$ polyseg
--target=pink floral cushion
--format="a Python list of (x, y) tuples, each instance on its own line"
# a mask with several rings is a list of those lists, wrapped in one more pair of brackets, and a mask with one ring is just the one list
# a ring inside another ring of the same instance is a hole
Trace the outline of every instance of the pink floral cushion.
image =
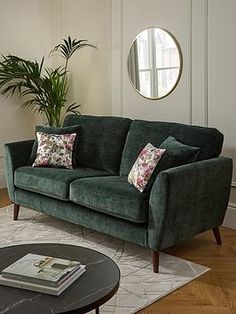
[(138, 156), (128, 176), (128, 181), (129, 183), (134, 185), (140, 192), (143, 192), (156, 166), (159, 161), (166, 150), (164, 149), (159, 149), (154, 146), (150, 143), (148, 143), (142, 150)]
[(61, 167), (71, 169), (73, 169), (73, 162), (72, 158), (73, 153), (73, 149), (77, 133), (65, 134), (49, 134), (41, 132), (36, 133), (38, 143), (37, 154), (36, 158), (32, 166), (34, 167), (41, 166), (48, 166)]

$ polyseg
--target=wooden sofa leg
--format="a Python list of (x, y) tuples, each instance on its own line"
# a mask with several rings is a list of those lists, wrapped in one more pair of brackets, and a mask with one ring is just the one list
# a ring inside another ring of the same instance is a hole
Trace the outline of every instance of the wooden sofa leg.
[(18, 219), (19, 212), (20, 206), (21, 205), (14, 204), (14, 214), (13, 219), (14, 221)]
[(151, 250), (151, 254), (153, 267), (153, 272), (155, 273), (159, 273), (159, 252), (154, 250)]
[(222, 245), (221, 235), (220, 232), (219, 227), (216, 227), (212, 229), (217, 243), (218, 245)]

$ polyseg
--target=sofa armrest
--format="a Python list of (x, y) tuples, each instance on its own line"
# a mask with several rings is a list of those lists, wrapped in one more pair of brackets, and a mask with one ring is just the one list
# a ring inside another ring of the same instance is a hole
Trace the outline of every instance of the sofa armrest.
[(232, 159), (225, 157), (218, 157), (181, 166), (162, 171), (157, 177), (152, 188), (150, 198), (149, 207), (148, 243), (150, 248), (157, 250), (161, 250), (196, 234), (216, 227), (222, 224), (228, 204), (230, 193), (232, 173)]
[(8, 191), (9, 197), (12, 202), (16, 201), (15, 200), (14, 191), (15, 193), (14, 180), (14, 171), (19, 167), (27, 165), (28, 161), (29, 161), (33, 144), (34, 140), (25, 140), (27, 141), (14, 142), (5, 144), (5, 173)]

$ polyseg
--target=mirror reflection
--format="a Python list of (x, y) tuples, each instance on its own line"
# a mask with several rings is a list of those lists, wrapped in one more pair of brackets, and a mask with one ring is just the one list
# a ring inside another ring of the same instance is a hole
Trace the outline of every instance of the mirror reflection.
[(136, 90), (143, 96), (152, 99), (157, 99), (165, 97), (174, 90), (180, 78), (182, 67), (182, 58), (180, 49), (178, 44), (171, 34), (164, 30), (159, 28), (148, 28), (137, 35), (130, 48), (128, 59), (128, 73), (131, 81)]

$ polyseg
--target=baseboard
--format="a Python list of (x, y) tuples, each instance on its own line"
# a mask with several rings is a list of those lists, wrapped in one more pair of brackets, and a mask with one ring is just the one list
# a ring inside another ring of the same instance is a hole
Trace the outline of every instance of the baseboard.
[(0, 188), (5, 188), (6, 186), (6, 181), (5, 177), (4, 170), (0, 170)]
[(223, 226), (227, 227), (228, 228), (235, 229), (236, 231), (236, 203), (229, 203), (229, 204), (226, 214), (223, 224)]

